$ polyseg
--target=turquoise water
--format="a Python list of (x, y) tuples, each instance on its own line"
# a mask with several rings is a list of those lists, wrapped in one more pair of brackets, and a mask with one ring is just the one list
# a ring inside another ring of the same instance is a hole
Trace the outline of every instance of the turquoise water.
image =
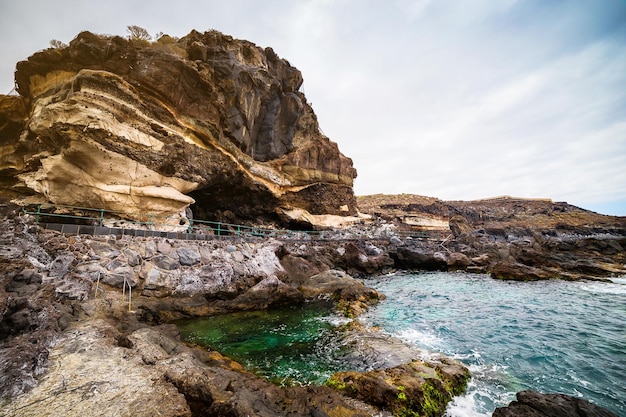
[[(460, 360), (470, 368), (472, 375), (467, 394), (456, 398), (446, 411), (449, 417), (489, 417), (496, 407), (506, 405), (515, 398), (515, 393), (524, 389), (563, 393), (584, 398), (611, 410), (620, 416), (626, 417), (626, 279), (616, 279), (614, 283), (549, 281), (531, 282), (509, 282), (493, 280), (485, 275), (458, 273), (437, 273), (402, 274), (366, 279), (366, 284), (386, 294), (387, 298), (360, 319), (423, 350), (425, 358), (434, 353), (442, 353)], [(249, 369), (281, 385), (322, 384), (333, 372), (350, 369), (366, 370), (367, 364), (350, 354), (341, 326), (346, 320), (331, 313), (327, 305), (307, 304), (278, 310), (232, 314), (178, 324), (185, 339), (217, 350), (233, 358)]]
[(342, 351), (340, 339), (341, 334), (336, 327), (346, 322), (331, 312), (329, 304), (305, 304), (304, 305), (266, 311), (243, 312), (181, 322), (177, 323), (182, 336), (185, 340), (217, 350), (240, 363), (246, 368), (280, 385), (296, 385), (323, 384), (335, 371), (348, 369), (349, 365), (341, 358)]
[(615, 279), (613, 283), (548, 281), (534, 282), (508, 282), (493, 280), (484, 275), (453, 273), (428, 273), (424, 274), (400, 274), (366, 280), (366, 284), (386, 294), (388, 298), (363, 317), (369, 324), (381, 326), (388, 332), (428, 352), (440, 352), (458, 359), (470, 367), (473, 376), (467, 394), (456, 399), (448, 408), (448, 416), (490, 416), (495, 407), (505, 405), (514, 399), (515, 392), (525, 389), (563, 393), (584, 398), (609, 409), (621, 416), (626, 416), (626, 278)]

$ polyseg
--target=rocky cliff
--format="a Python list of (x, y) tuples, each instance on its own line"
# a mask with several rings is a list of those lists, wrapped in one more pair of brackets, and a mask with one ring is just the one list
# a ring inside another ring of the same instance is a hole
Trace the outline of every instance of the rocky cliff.
[(606, 216), (561, 202), (554, 202), (548, 199), (530, 199), (503, 197), (472, 201), (444, 201), (434, 198), (408, 194), (396, 195), (379, 195), (358, 197), (359, 210), (395, 227), (396, 233), (409, 234), (421, 238), (395, 242), (397, 247), (390, 247), (389, 254), (393, 259), (395, 267), (408, 269), (457, 270), (486, 273), (498, 279), (532, 280), (559, 278), (571, 280), (620, 276), (626, 274), (626, 217)]
[(202, 33), (194, 31), (179, 40), (163, 35), (156, 43), (82, 32), (66, 47), (43, 50), (16, 65), (16, 85), (19, 96), (0, 96), (0, 175), (4, 192), (35, 194), (43, 201), (66, 205), (101, 208), (138, 214), (128, 216), (143, 221), (142, 213), (151, 213), (186, 223), (185, 209), (190, 206), (198, 217), (224, 220), (289, 221), (288, 213), (348, 215), (356, 212), (356, 204), (352, 188), (356, 172), (350, 159), (341, 154), (337, 146), (321, 133), (316, 117), (300, 88), (303, 81), (302, 74), (272, 50), (213, 31)]

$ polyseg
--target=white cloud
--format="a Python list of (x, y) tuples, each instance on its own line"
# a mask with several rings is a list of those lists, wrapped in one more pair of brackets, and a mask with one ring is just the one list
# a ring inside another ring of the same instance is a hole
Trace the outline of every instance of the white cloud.
[(147, 14), (144, 2), (131, 0), (94, 3), (66, 0), (54, 2), (0, 0), (0, 51), (0, 92), (9, 91), (15, 62), (44, 47), (53, 37), (67, 42), (81, 30), (125, 35), (126, 25), (137, 24), (154, 33), (161, 31), (180, 37), (194, 28), (201, 31), (213, 28), (236, 37), (247, 39), (263, 47), (269, 46), (303, 72), (305, 93), (317, 114), (322, 129), (353, 160), (359, 173), (354, 190), (360, 194), (377, 192), (422, 194), (447, 199), (471, 199), (503, 194), (551, 198), (591, 206), (604, 202), (623, 201), (621, 214), (626, 215), (626, 129), (624, 125), (626, 103), (626, 4), (602, 0), (586, 3), (564, 3), (517, 1), (394, 0), (389, 2), (367, 0), (229, 1), (203, 1), (181, 0), (176, 6), (164, 1), (153, 1)]

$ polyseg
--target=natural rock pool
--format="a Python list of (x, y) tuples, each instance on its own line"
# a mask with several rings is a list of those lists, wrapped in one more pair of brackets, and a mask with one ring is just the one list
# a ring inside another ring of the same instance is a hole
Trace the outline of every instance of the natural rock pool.
[[(381, 327), (385, 335), (400, 338), (426, 355), (441, 353), (462, 361), (473, 372), (467, 394), (457, 398), (448, 406), (447, 415), (451, 417), (490, 416), (495, 407), (504, 406), (513, 400), (517, 391), (528, 389), (578, 396), (607, 408), (619, 415), (626, 413), (624, 374), (626, 367), (626, 278), (615, 279), (613, 283), (551, 281), (529, 282), (509, 282), (494, 280), (485, 275), (458, 273), (406, 273), (368, 279), (365, 284), (386, 294), (387, 298), (361, 318), (367, 325)], [(276, 310), (232, 314), (179, 323), (182, 335), (188, 341), (206, 346), (224, 353), (253, 371), (279, 384), (321, 384), (335, 372), (349, 369), (363, 371), (373, 367), (394, 366), (393, 362), (381, 363), (391, 352), (402, 350), (399, 346), (377, 350), (377, 336), (367, 333), (347, 336), (345, 319), (333, 314), (327, 305), (306, 304), (299, 306)]]
[(240, 363), (246, 368), (280, 385), (309, 384), (322, 384), (335, 372), (348, 369), (349, 365), (342, 357), (342, 341), (338, 326), (346, 323), (346, 319), (332, 313), (329, 305), (322, 303), (307, 303), (302, 305), (264, 311), (241, 312), (181, 322), (177, 323), (183, 338), (187, 341), (211, 348), (228, 356)]

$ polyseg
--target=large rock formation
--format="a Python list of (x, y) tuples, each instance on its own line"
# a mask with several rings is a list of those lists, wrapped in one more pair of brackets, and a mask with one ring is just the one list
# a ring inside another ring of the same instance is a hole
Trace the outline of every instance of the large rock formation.
[(589, 402), (581, 398), (577, 398), (562, 394), (544, 394), (537, 392), (528, 390), (519, 392), (516, 394), (517, 400), (512, 402), (507, 406), (494, 409), (493, 417), (602, 417), (618, 417), (614, 413), (604, 408)]
[(178, 41), (166, 35), (153, 43), (114, 36), (101, 36), (86, 32), (80, 33), (67, 47), (44, 50), (17, 64), (16, 83), (20, 97), (0, 96), (0, 172), (5, 190), (36, 194), (49, 203), (99, 208), (138, 214), (128, 216), (141, 221), (146, 212), (185, 221), (185, 208), (191, 205), (199, 217), (215, 219), (289, 220), (288, 213), (349, 215), (357, 211), (352, 186), (356, 173), (351, 160), (340, 153), (337, 146), (321, 133), (314, 112), (299, 88), (303, 81), (301, 73), (269, 48), (262, 49), (249, 42), (234, 39), (215, 31), (200, 33), (193, 31)]
[[(53, 415), (212, 416), (391, 416), (379, 407), (400, 408), (389, 393), (399, 394), (404, 386), (404, 402), (414, 410), (423, 401), (436, 405), (440, 416), (451, 391), (458, 392), (464, 388), (468, 372), (462, 364), (442, 359), (436, 362), (413, 362), (422, 352), (354, 321), (347, 330), (346, 359), (362, 368), (389, 369), (394, 385), (389, 387), (374, 383), (372, 372), (363, 377), (356, 400), (342, 395), (342, 382), (321, 386), (281, 388), (245, 370), (240, 365), (214, 351), (183, 344), (174, 325), (160, 324), (177, 318), (265, 308), (272, 305), (298, 303), (306, 299), (333, 299), (342, 310), (353, 313), (377, 301), (380, 294), (327, 264), (330, 258), (313, 263), (305, 259), (306, 245), (293, 246), (277, 241), (218, 240), (211, 242), (175, 241), (157, 237), (69, 236), (37, 228), (30, 216), (18, 216), (17, 206), (0, 204), (0, 417)], [(365, 398), (369, 387), (385, 395), (385, 402)], [(321, 242), (336, 254), (342, 242)], [(346, 380), (338, 373), (333, 381)]]
[[(505, 197), (473, 201), (444, 201), (433, 198), (404, 194), (400, 195), (379, 195), (359, 197), (359, 210), (377, 217), (378, 221), (393, 225), (394, 232), (402, 236), (410, 235), (419, 239), (395, 240), (395, 247), (390, 246), (388, 252), (395, 268), (435, 270), (465, 270), (471, 272), (488, 273), (496, 279), (533, 280), (558, 278), (572, 280), (620, 276), (626, 274), (626, 217), (606, 216), (563, 203), (544, 199), (529, 199)], [(424, 218), (430, 215), (449, 225), (439, 230), (406, 222), (407, 218)]]

